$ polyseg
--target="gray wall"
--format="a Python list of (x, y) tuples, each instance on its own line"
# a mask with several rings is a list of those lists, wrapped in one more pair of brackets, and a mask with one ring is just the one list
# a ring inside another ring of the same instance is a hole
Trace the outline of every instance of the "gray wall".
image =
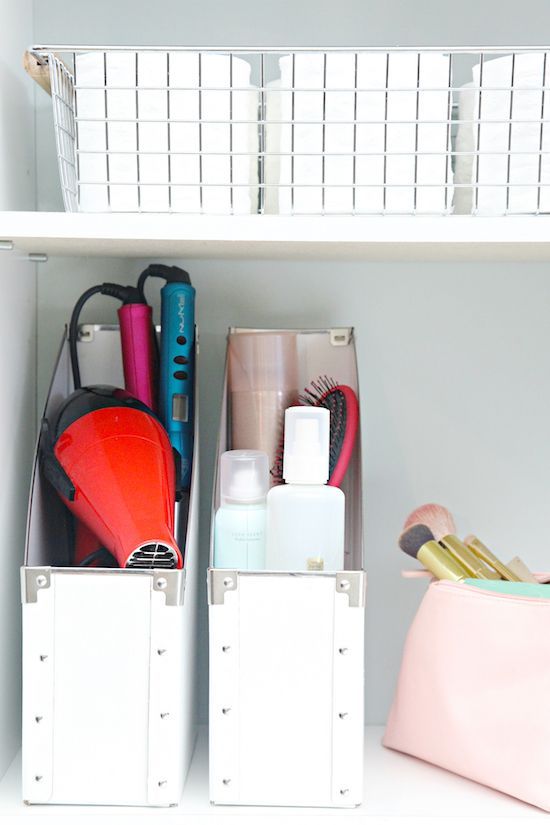
[[(417, 504), (436, 499), (453, 509), (463, 533), (474, 529), (506, 559), (518, 552), (535, 569), (547, 569), (546, 537), (550, 534), (550, 438), (550, 383), (546, 367), (550, 344), (550, 282), (545, 264), (415, 264), (224, 261), (181, 261), (191, 273), (198, 292), (198, 317), (201, 333), (202, 564), (207, 562), (209, 500), (226, 331), (229, 324), (271, 326), (355, 325), (357, 333), (362, 396), (367, 562), (369, 585), (367, 640), (367, 720), (372, 723), (384, 721), (390, 701), (406, 629), (425, 585), (401, 580), (400, 568), (413, 566), (395, 547), (404, 516)], [(35, 1), (35, 40), (46, 43), (88, 43), (215, 45), (265, 45), (528, 44), (550, 29), (550, 4), (541, 0), (517, 4), (497, 2), (397, 2), (281, 2), (272, 4), (163, 1), (152, 5), (129, 2), (72, 3), (69, 15), (65, 1)], [(86, 286), (104, 279), (133, 279), (147, 261), (53, 259), (39, 270), (39, 400), (43, 397), (61, 329), (74, 300)], [(60, 208), (49, 100), (43, 95), (37, 113), (39, 201), (41, 209)], [(202, 714), (206, 718), (206, 611), (203, 597), (201, 678)], [(113, 309), (98, 301), (83, 320), (111, 320)]]
[[(14, 252), (0, 251), (0, 277), (3, 293), (0, 305), (0, 329), (2, 402), (0, 406), (0, 452), (2, 467), (0, 478), (1, 572), (0, 583), (0, 778), (18, 750), (20, 738), (21, 670), (21, 621), (19, 570), (23, 556), (28, 490), (34, 445), (35, 400), (36, 308), (36, 267)], [(26, 78), (21, 68), (21, 57), (32, 33), (32, 0), (20, 0), (16, 6), (8, 0), (0, 1), (0, 209), (34, 209), (34, 150), (33, 83)]]

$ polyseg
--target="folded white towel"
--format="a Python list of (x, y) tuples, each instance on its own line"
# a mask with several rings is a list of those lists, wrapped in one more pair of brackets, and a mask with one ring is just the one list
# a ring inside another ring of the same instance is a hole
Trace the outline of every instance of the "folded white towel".
[(85, 119), (78, 122), (80, 211), (165, 211), (218, 214), (255, 212), (257, 208), (258, 91), (250, 85), (251, 65), (241, 58), (211, 53), (143, 51), (139, 52), (110, 51), (77, 54), (75, 71), (77, 116)]
[[(450, 130), (446, 124), (450, 114), (450, 56), (433, 53), (346, 53), (330, 52), (289, 54), (280, 59), (281, 80), (270, 85), (266, 95), (266, 150), (266, 211), (284, 213), (320, 213), (449, 212), (452, 196), (450, 159)], [(292, 87), (309, 91), (286, 91)], [(372, 90), (355, 92), (355, 88)]]
[[(479, 183), (478, 187), (466, 188), (460, 198), (455, 198), (455, 211), (495, 215), (507, 213), (524, 214), (550, 211), (550, 155), (543, 152), (550, 150), (550, 123), (541, 123), (548, 105), (542, 88), (550, 77), (550, 58), (546, 59), (543, 52), (534, 52), (487, 59), (473, 68), (473, 83), (466, 86), (460, 94), (459, 111), (460, 124), (457, 136), (457, 150), (472, 152), (471, 156), (457, 156), (456, 169), (456, 182)], [(542, 185), (539, 192), (539, 174)]]

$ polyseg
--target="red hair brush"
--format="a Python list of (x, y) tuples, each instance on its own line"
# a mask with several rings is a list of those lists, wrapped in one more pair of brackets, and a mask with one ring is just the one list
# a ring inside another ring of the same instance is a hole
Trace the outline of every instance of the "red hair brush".
[[(328, 485), (337, 487), (341, 486), (348, 468), (352, 455), (359, 422), (359, 406), (357, 397), (353, 389), (346, 385), (339, 384), (333, 379), (325, 375), (312, 382), (299, 397), (300, 402), (305, 405), (326, 407), (330, 413), (330, 433), (329, 478)], [(271, 472), (275, 485), (283, 482), (282, 472), (284, 444), (284, 433), (281, 433), (279, 448)]]

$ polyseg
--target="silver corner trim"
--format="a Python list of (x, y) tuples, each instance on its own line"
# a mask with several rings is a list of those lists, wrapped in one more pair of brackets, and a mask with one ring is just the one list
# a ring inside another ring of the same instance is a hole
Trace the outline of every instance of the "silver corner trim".
[(364, 608), (366, 600), (366, 587), (367, 579), (365, 571), (343, 571), (336, 574), (336, 592), (347, 594), (348, 597), (349, 607), (357, 607)]
[(184, 602), (186, 572), (184, 569), (180, 570), (153, 570), (153, 590), (164, 593), (165, 596), (166, 606), (182, 606)]
[(224, 604), (225, 592), (236, 590), (238, 585), (238, 575), (236, 571), (221, 569), (214, 569), (212, 568), (208, 570), (208, 605), (220, 605)]
[(353, 333), (353, 327), (346, 327), (344, 328), (334, 328), (330, 329), (330, 342), (332, 346), (348, 346), (351, 341)]
[(49, 588), (51, 583), (51, 569), (47, 567), (41, 568), (31, 568), (21, 567), (21, 596), (23, 604), (36, 603), (39, 590), (43, 590)]

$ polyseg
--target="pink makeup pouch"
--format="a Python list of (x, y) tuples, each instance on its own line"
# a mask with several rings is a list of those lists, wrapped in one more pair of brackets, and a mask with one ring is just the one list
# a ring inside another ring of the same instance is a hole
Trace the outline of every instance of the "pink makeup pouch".
[(385, 746), (411, 755), (550, 811), (550, 599), (506, 595), (448, 581), (434, 581), (429, 586), (407, 636), (396, 692), (383, 742)]

